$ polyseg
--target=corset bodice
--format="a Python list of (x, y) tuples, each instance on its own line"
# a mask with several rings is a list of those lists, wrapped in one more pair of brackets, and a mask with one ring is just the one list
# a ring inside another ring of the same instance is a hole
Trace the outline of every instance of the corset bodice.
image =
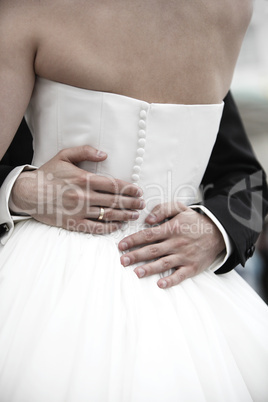
[(216, 138), (224, 104), (193, 105), (149, 103), (126, 96), (83, 89), (44, 79), (37, 78), (33, 94), (26, 114), (26, 118), (33, 136), (34, 152), (33, 164), (40, 166), (54, 156), (59, 150), (69, 147), (88, 144), (107, 153), (109, 158), (102, 162), (83, 162), (80, 166), (91, 172), (135, 183), (143, 188), (148, 209), (160, 202), (176, 199), (188, 204), (196, 201), (197, 192), (209, 159)]

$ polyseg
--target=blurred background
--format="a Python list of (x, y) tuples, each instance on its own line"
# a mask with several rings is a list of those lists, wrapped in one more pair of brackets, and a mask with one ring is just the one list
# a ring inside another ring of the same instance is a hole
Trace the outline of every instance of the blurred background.
[[(254, 150), (266, 173), (268, 174), (268, 0), (255, 0), (253, 16), (244, 41), (238, 61), (231, 88), (239, 109), (248, 135)], [(268, 304), (268, 219), (265, 228), (257, 244), (257, 249), (253, 257), (249, 260), (244, 268), (238, 266), (237, 270), (261, 296)]]

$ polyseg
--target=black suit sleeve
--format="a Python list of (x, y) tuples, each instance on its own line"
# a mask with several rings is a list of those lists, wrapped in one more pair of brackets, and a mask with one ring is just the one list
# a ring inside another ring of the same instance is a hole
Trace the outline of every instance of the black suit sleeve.
[(29, 130), (27, 125), (24, 119), (23, 119), (17, 132), (11, 144), (6, 153), (2, 159), (0, 163), (0, 187), (7, 176), (16, 166), (20, 166), (26, 164), (30, 164), (32, 159), (33, 154), (32, 147), (32, 137)]
[(228, 272), (240, 263), (244, 265), (247, 259), (252, 256), (255, 248), (255, 243), (261, 230), (268, 206), (268, 194), (266, 178), (263, 170), (256, 158), (247, 137), (236, 106), (231, 94), (229, 92), (225, 99), (225, 105), (222, 119), (218, 135), (206, 170), (202, 182), (203, 195), (204, 199), (203, 204), (214, 214), (221, 223), (232, 240), (234, 247), (233, 253), (223, 266), (216, 273), (221, 273)]

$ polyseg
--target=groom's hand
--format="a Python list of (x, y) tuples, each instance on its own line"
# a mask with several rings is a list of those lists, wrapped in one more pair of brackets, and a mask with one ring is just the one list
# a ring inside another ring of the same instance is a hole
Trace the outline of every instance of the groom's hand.
[[(70, 230), (101, 234), (117, 230), (123, 221), (136, 220), (139, 216), (138, 210), (144, 208), (144, 201), (140, 198), (142, 191), (136, 186), (124, 181), (93, 174), (79, 168), (76, 164), (83, 161), (101, 162), (107, 158), (108, 155), (89, 146), (81, 146), (63, 150), (37, 170), (22, 172), (13, 186), (9, 207), (15, 213), (25, 213), (44, 223), (54, 226), (62, 227)], [(98, 220), (101, 212), (102, 219)]]
[[(119, 249), (126, 252), (121, 258), (121, 262), (123, 266), (127, 266), (143, 262), (143, 264), (135, 268), (134, 272), (141, 278), (166, 271), (172, 268), (176, 270), (169, 276), (159, 279), (157, 283), (160, 288), (168, 288), (178, 284), (187, 278), (192, 277), (203, 271), (212, 264), (219, 253), (224, 250), (225, 246), (223, 238), (216, 225), (206, 216), (198, 213), (194, 210), (179, 203), (168, 203), (159, 205), (153, 209), (146, 219), (146, 223), (152, 225), (157, 225), (138, 232), (123, 239), (119, 244)], [(163, 221), (168, 218), (168, 221)]]

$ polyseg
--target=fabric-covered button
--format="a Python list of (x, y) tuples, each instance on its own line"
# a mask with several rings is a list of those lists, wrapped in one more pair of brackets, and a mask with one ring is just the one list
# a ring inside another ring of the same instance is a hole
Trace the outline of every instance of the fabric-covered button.
[(140, 147), (144, 147), (146, 142), (147, 141), (143, 138), (142, 138), (138, 140), (138, 144)]
[(145, 130), (139, 130), (139, 137), (141, 138), (145, 138), (146, 137), (146, 133)]
[(135, 160), (135, 161), (137, 165), (141, 165), (143, 161), (143, 158), (141, 157), (137, 157)]
[(139, 179), (139, 175), (137, 174), (133, 174), (132, 176), (132, 180), (137, 182)]
[(135, 165), (133, 169), (133, 172), (136, 173), (140, 173), (141, 169), (141, 167), (137, 165)]
[(139, 148), (137, 151), (137, 154), (142, 157), (144, 155), (145, 151), (143, 148)]
[(139, 127), (142, 129), (146, 128), (146, 122), (144, 120), (140, 120), (139, 123)]
[(147, 110), (148, 106), (149, 105), (145, 102), (142, 102), (141, 105), (141, 109)]
[(146, 118), (147, 114), (148, 113), (144, 110), (141, 110), (140, 115), (141, 118), (144, 119)]

